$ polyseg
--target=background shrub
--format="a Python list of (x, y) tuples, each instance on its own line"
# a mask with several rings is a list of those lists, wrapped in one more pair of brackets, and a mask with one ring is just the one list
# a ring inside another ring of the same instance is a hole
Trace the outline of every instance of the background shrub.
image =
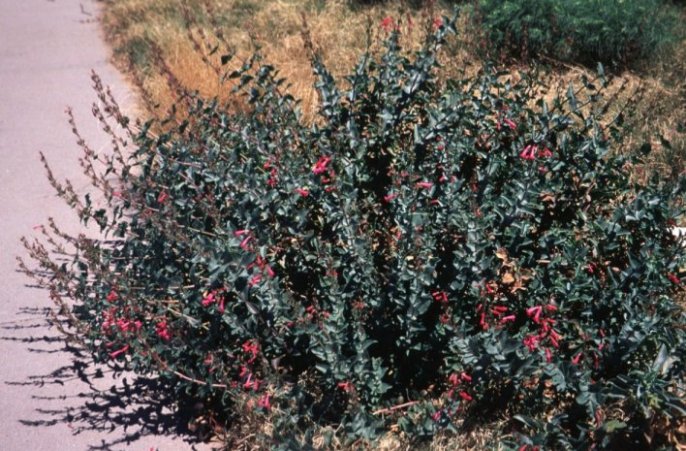
[(594, 65), (598, 62), (624, 66), (637, 60), (654, 56), (675, 40), (680, 21), (678, 11), (663, 0), (480, 0), (475, 3), (473, 19), (488, 41), (507, 54), (522, 57), (546, 56), (561, 60)]
[[(547, 102), (539, 98), (536, 77), (483, 70), (475, 77), (437, 84), (438, 51), (455, 23), (443, 17), (423, 49), (410, 57), (401, 51), (397, 33), (392, 33), (380, 58), (365, 55), (344, 83), (336, 82), (316, 56), (313, 60), (320, 100), (319, 121), (306, 126), (276, 69), (255, 56), (227, 75), (250, 102), (249, 110), (229, 114), (220, 102), (189, 94), (181, 97), (189, 114), (134, 129), (96, 79), (102, 105), (94, 110), (110, 133), (115, 120), (126, 136), (113, 135), (114, 154), (97, 156), (84, 142), (83, 168), (108, 205), (104, 209), (48, 174), (59, 194), (73, 206), (85, 223), (98, 223), (107, 240), (66, 235), (51, 223), (45, 241), (25, 242), (39, 269), (22, 268), (50, 290), (71, 335), (93, 353), (94, 360), (142, 374), (159, 374), (178, 390), (202, 400), (218, 419), (244, 421), (246, 415), (267, 417), (274, 428), (258, 431), (263, 444), (289, 449), (313, 445), (313, 432), (330, 427), (347, 440), (373, 440), (393, 426), (414, 439), (506, 416), (510, 445), (583, 448), (629, 445), (639, 448), (659, 444), (671, 422), (683, 416), (684, 314), (676, 299), (682, 289), (683, 243), (670, 232), (683, 212), (684, 180), (667, 184), (654, 177), (640, 185), (625, 176), (651, 150), (648, 145), (627, 157), (617, 152), (623, 135), (602, 97), (603, 74)], [(129, 159), (122, 152), (131, 142), (136, 148)]]

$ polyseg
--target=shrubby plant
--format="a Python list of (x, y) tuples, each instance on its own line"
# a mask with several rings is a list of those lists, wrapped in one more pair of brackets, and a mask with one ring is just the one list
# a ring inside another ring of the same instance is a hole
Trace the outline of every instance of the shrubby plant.
[(312, 447), (313, 433), (329, 429), (347, 440), (373, 440), (392, 428), (415, 440), (497, 418), (508, 418), (506, 443), (520, 449), (659, 445), (665, 427), (683, 416), (684, 315), (678, 300), (683, 287), (684, 244), (670, 232), (683, 213), (684, 182), (665, 184), (655, 177), (640, 185), (628, 176), (650, 147), (625, 155), (618, 152), (623, 131), (607, 113), (602, 72), (550, 101), (542, 100), (535, 76), (484, 70), (475, 77), (438, 82), (440, 49), (455, 23), (444, 17), (421, 51), (409, 57), (400, 49), (397, 31), (391, 31), (381, 57), (363, 56), (351, 76), (335, 81), (318, 58), (312, 58), (321, 102), (319, 120), (305, 125), (277, 70), (255, 56), (228, 76), (250, 104), (243, 112), (229, 112), (217, 101), (186, 94), (179, 102), (188, 113), (136, 128), (123, 116), (106, 89), (96, 82), (102, 105), (93, 110), (113, 135), (113, 155), (97, 155), (82, 141), (84, 170), (107, 205), (98, 209), (95, 196), (82, 198), (47, 171), (53, 184), (86, 224), (97, 224), (106, 239), (69, 236), (51, 224), (44, 240), (25, 243), (40, 269), (22, 268), (50, 289), (65, 331), (91, 351), (96, 361), (141, 374), (158, 374), (182, 392), (202, 400), (218, 419), (240, 418), (246, 412), (266, 418), (274, 427), (260, 439), (274, 448)]
[(472, 18), (488, 42), (504, 53), (518, 57), (548, 56), (556, 59), (594, 65), (599, 61), (609, 65), (625, 66), (638, 60), (653, 56), (675, 41), (680, 21), (679, 14), (671, 4), (662, 0), (611, 0), (607, 1), (589, 0), (479, 0), (473, 8)]

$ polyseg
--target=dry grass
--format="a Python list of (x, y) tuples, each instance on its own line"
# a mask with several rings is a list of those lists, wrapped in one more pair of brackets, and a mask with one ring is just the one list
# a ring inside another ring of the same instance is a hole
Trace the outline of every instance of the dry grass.
[[(225, 95), (227, 87), (221, 84), (216, 72), (203, 61), (214, 45), (220, 44), (236, 54), (235, 61), (241, 61), (260, 46), (266, 60), (280, 70), (280, 75), (288, 79), (291, 85), (288, 92), (302, 101), (302, 111), (310, 118), (316, 103), (308, 51), (303, 44), (302, 30), (304, 17), (313, 43), (334, 76), (346, 75), (370, 43), (377, 43), (384, 32), (378, 23), (387, 15), (401, 21), (404, 43), (411, 48), (420, 45), (433, 17), (452, 13), (448, 7), (427, 2), (421, 8), (413, 8), (406, 2), (382, 2), (371, 6), (351, 8), (348, 1), (294, 0), (118, 0), (107, 3), (102, 19), (107, 35), (115, 50), (115, 59), (119, 66), (132, 76), (150, 100), (164, 111), (175, 101), (166, 79), (155, 67), (158, 52), (181, 85), (209, 96)], [(455, 47), (451, 52), (451, 65), (457, 65), (466, 54)], [(219, 52), (210, 58), (217, 62)]]

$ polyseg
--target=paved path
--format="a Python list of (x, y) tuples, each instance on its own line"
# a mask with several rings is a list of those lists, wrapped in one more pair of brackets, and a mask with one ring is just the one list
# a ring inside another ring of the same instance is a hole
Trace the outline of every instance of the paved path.
[[(81, 129), (95, 148), (106, 147), (106, 142), (90, 114), (93, 97), (89, 72), (94, 68), (124, 105), (132, 103), (121, 77), (108, 63), (109, 52), (102, 42), (98, 26), (93, 20), (97, 7), (91, 0), (0, 0), (0, 451), (56, 451), (98, 449), (111, 450), (188, 450), (192, 446), (166, 429), (174, 430), (176, 418), (165, 409), (166, 402), (159, 396), (153, 401), (140, 402), (137, 390), (126, 387), (123, 379), (114, 380), (109, 374), (91, 376), (93, 369), (83, 369), (43, 320), (43, 310), (51, 304), (44, 292), (26, 287), (27, 279), (16, 271), (15, 256), (23, 254), (19, 238), (36, 234), (32, 227), (52, 217), (70, 229), (78, 224), (70, 211), (55, 195), (46, 180), (38, 156), (39, 151), (44, 151), (58, 178), (71, 177), (80, 192), (88, 185), (79, 178), (78, 151), (64, 113), (66, 105), (73, 108)], [(95, 387), (106, 391), (92, 391)]]

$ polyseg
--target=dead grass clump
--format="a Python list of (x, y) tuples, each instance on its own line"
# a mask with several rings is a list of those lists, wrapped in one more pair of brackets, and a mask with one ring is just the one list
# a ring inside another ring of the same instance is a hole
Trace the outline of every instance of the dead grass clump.
[[(380, 24), (388, 16), (401, 29), (403, 42), (410, 50), (420, 45), (434, 18), (451, 12), (450, 8), (427, 2), (422, 7), (414, 8), (407, 2), (383, 2), (369, 6), (351, 8), (348, 1), (285, 0), (279, 1), (257, 0), (120, 0), (108, 4), (104, 11), (103, 22), (109, 38), (113, 43), (117, 62), (160, 110), (164, 111), (178, 101), (168, 86), (168, 78), (155, 69), (157, 58), (163, 59), (175, 77), (186, 89), (208, 96), (226, 98), (227, 90), (216, 72), (204, 59), (211, 58), (216, 63), (222, 50), (209, 57), (217, 44), (236, 54), (236, 61), (241, 61), (259, 47), (266, 60), (280, 70), (280, 75), (289, 81), (289, 93), (302, 102), (302, 109), (306, 118), (311, 118), (316, 104), (316, 95), (308, 51), (302, 43), (303, 16), (313, 42), (333, 76), (342, 76), (350, 70), (367, 47), (375, 48), (390, 28)], [(461, 66), (461, 56), (456, 46), (449, 59), (450, 66)]]

